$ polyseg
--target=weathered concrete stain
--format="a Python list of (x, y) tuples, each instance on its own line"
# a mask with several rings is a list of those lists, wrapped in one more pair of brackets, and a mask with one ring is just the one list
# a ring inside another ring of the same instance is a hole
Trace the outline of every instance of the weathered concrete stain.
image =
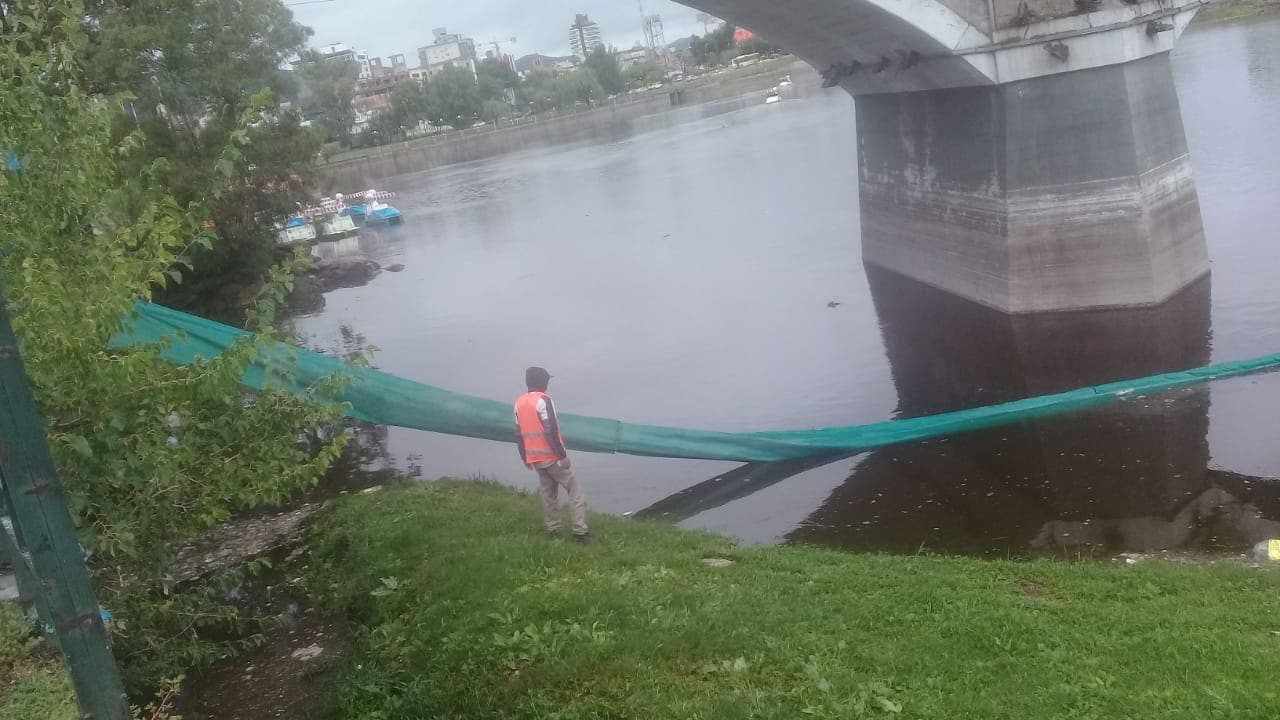
[(859, 98), (857, 105), (864, 260), (1009, 313), (1157, 304), (1209, 271), (1208, 258), (1190, 164), (1167, 56), (1162, 55), (1119, 66), (1036, 79), (994, 88), (975, 88)]

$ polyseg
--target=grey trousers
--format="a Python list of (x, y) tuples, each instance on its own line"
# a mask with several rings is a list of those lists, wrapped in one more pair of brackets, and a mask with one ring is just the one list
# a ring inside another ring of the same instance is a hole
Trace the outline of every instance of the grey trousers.
[(545, 466), (534, 466), (540, 481), (540, 492), (547, 532), (558, 533), (561, 527), (561, 513), (558, 496), (559, 487), (565, 487), (572, 513), (574, 535), (584, 535), (588, 533), (588, 527), (586, 521), (586, 502), (580, 486), (571, 469), (561, 467), (558, 463), (553, 462)]

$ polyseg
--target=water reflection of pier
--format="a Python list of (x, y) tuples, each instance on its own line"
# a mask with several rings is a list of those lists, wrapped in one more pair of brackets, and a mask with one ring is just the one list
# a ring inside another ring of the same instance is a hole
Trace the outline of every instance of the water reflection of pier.
[[(858, 458), (851, 475), (787, 536), (791, 541), (865, 549), (912, 551), (922, 548), (969, 553), (1020, 553), (1068, 548), (1128, 549), (1238, 548), (1280, 533), (1280, 482), (1210, 470), (1207, 435), (1210, 387), (1200, 386), (1015, 425), (879, 450)], [(921, 416), (1205, 365), (1210, 351), (1209, 282), (1199, 282), (1161, 307), (1012, 317), (961, 300), (881, 270), (867, 269), (899, 400), (898, 417)], [(845, 457), (747, 465), (655, 503), (638, 515), (682, 520)]]

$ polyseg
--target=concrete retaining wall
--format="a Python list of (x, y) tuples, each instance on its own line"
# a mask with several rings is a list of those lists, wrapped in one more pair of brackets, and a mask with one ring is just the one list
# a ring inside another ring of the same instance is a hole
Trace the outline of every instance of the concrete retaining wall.
[(626, 137), (656, 121), (655, 117), (679, 108), (765, 90), (777, 84), (780, 75), (791, 74), (797, 84), (809, 87), (821, 83), (817, 73), (804, 62), (791, 60), (755, 66), (759, 70), (721, 81), (676, 84), (663, 91), (651, 91), (638, 100), (500, 129), (489, 128), (437, 136), (339, 156), (319, 168), (318, 174), (326, 189), (351, 189), (377, 186), (388, 177), (471, 161), (543, 146), (580, 142), (612, 141)]

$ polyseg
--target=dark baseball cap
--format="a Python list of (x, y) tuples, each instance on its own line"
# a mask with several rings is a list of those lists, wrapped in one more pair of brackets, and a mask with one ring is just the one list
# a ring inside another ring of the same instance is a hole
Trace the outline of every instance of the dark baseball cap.
[(552, 376), (546, 369), (537, 366), (533, 366), (526, 369), (526, 386), (530, 389), (546, 389), (548, 383)]

